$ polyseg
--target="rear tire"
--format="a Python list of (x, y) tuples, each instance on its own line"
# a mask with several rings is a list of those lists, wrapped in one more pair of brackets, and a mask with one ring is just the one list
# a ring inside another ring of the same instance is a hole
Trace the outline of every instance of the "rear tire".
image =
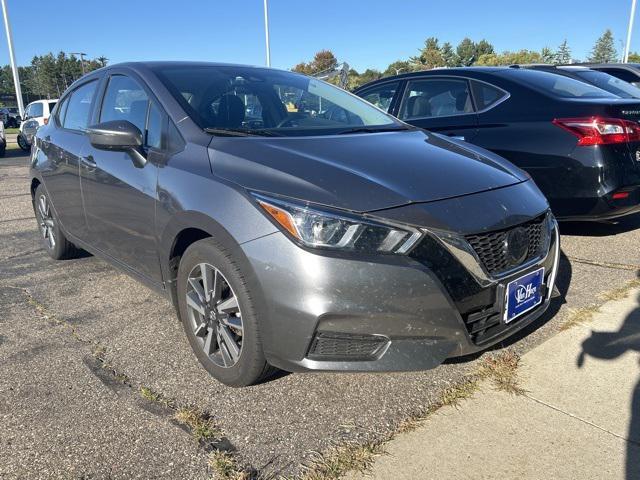
[(198, 360), (211, 375), (219, 381), (229, 386), (240, 387), (252, 385), (268, 378), (275, 371), (266, 361), (263, 351), (257, 317), (249, 289), (240, 268), (229, 252), (216, 243), (213, 239), (209, 238), (194, 242), (184, 253), (179, 265), (177, 283), (179, 314), (189, 342)]
[(77, 256), (78, 250), (65, 236), (59, 227), (59, 223), (47, 193), (43, 185), (39, 185), (36, 190), (33, 200), (33, 205), (36, 218), (43, 245), (50, 256), (56, 260), (68, 259)]

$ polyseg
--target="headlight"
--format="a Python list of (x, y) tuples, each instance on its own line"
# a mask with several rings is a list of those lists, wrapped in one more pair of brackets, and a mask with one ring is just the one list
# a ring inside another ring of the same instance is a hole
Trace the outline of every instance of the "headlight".
[(400, 226), (373, 219), (325, 211), (307, 206), (298, 205), (257, 195), (255, 195), (257, 202), (272, 219), (284, 230), (302, 244), (308, 247), (338, 250), (356, 251), (370, 253), (382, 253), (407, 254), (423, 235), (419, 230), (408, 226)]

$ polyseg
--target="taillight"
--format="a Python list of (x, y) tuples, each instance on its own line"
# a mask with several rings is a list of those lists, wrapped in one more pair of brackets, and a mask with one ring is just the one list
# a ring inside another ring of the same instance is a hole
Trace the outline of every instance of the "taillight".
[(47, 117), (43, 119), (44, 125), (47, 125), (49, 120), (49, 118)]
[(568, 131), (578, 137), (578, 145), (586, 146), (591, 145), (613, 144), (637, 141), (640, 141), (640, 124), (628, 120), (611, 118), (591, 117), (586, 117), (582, 118), (570, 118), (554, 119), (552, 123)]

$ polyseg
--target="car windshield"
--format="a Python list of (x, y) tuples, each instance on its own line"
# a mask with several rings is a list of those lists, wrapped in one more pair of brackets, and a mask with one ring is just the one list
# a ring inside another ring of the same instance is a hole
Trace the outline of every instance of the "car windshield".
[(534, 89), (551, 96), (566, 98), (619, 98), (618, 96), (595, 86), (575, 79), (543, 71), (524, 69), (508, 69), (510, 75), (513, 79)]
[(625, 81), (601, 71), (589, 70), (581, 70), (577, 71), (567, 70), (572, 72), (573, 74), (598, 87), (624, 98), (640, 98), (640, 89)]
[(215, 133), (234, 132), (242, 134), (283, 136), (326, 135), (341, 133), (400, 129), (407, 128), (390, 116), (350, 93), (322, 81), (294, 73), (254, 67), (200, 65), (174, 65), (158, 67), (154, 70), (159, 78), (195, 122), (201, 127)]

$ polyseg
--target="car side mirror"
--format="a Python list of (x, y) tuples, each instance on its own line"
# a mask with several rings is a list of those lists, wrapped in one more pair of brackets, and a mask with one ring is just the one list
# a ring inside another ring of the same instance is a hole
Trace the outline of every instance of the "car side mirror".
[(124, 120), (114, 120), (97, 124), (89, 127), (87, 131), (91, 145), (98, 149), (105, 150), (128, 152), (131, 156), (136, 167), (144, 167), (146, 160), (142, 153), (143, 137), (141, 132), (135, 125), (128, 121)]

